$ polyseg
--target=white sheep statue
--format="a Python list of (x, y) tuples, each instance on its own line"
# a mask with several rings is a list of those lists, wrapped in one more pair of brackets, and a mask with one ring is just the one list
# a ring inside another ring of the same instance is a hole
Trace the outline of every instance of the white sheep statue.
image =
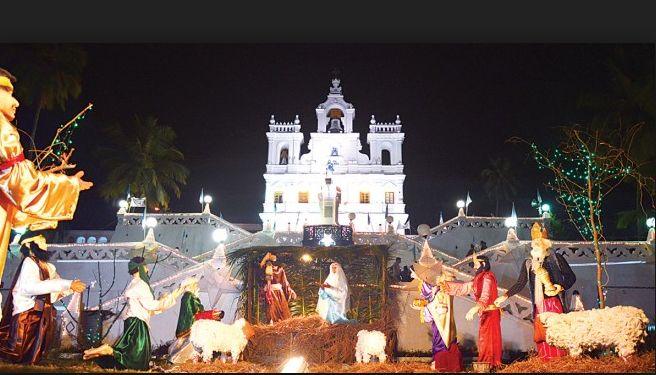
[(355, 355), (357, 363), (369, 363), (372, 356), (377, 357), (379, 362), (386, 362), (386, 357), (385, 351), (386, 343), (386, 338), (385, 334), (379, 331), (371, 330), (373, 331), (361, 330), (357, 334), (358, 338)]
[(563, 348), (567, 348), (572, 356), (577, 357), (585, 351), (600, 348), (608, 348), (613, 347), (620, 357), (625, 358), (635, 352), (637, 344), (644, 341), (646, 334), (645, 328), (649, 320), (641, 309), (631, 306), (614, 306), (616, 307), (571, 312), (564, 314), (545, 312), (538, 315), (546, 330), (546, 340), (548, 344)]
[(241, 318), (231, 324), (226, 324), (219, 321), (204, 319), (195, 321), (191, 327), (190, 340), (197, 352), (202, 352), (202, 360), (205, 362), (211, 362), (213, 358), (214, 352), (220, 352), (222, 363), (226, 361), (225, 353), (230, 353), (233, 364), (237, 362), (240, 356), (254, 332), (253, 328), (245, 319)]

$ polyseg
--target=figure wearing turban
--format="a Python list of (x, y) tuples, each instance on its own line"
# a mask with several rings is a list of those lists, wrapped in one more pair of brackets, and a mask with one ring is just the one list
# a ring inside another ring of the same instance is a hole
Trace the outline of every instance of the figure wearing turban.
[(99, 365), (104, 368), (140, 370), (148, 370), (152, 352), (149, 329), (150, 317), (166, 310), (173, 306), (178, 298), (189, 286), (191, 282), (187, 281), (171, 293), (156, 300), (150, 286), (148, 271), (143, 257), (133, 257), (128, 264), (128, 272), (133, 276), (124, 293), (127, 300), (127, 308), (124, 314), (124, 328), (122, 334), (112, 347), (105, 343), (99, 347), (86, 350), (83, 357), (84, 360), (96, 358)]
[(20, 248), (22, 260), (12, 281), (8, 298), (3, 309), (3, 316), (0, 325), (0, 356), (10, 362), (33, 365), (38, 363), (49, 347), (54, 328), (56, 312), (52, 304), (56, 301), (74, 292), (82, 292), (86, 285), (78, 280), (66, 280), (59, 277), (53, 264), (48, 262), (49, 254), (43, 231), (28, 231), (21, 236)]

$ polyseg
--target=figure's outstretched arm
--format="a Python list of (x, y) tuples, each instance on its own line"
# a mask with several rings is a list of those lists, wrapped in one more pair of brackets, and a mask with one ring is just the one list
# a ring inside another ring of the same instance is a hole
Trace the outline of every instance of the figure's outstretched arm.
[(21, 282), (21, 292), (26, 295), (33, 296), (55, 293), (61, 293), (71, 289), (72, 280), (68, 280), (57, 278), (55, 279), (41, 280), (39, 269), (35, 262), (28, 258), (24, 261), (21, 269), (21, 273), (19, 277)]
[(156, 314), (160, 313), (166, 310), (175, 305), (176, 299), (184, 292), (184, 288), (180, 287), (171, 293), (163, 296), (158, 300), (153, 297), (149, 290), (140, 290), (136, 298), (138, 298), (141, 305), (146, 309)]
[(439, 284), (441, 291), (449, 295), (454, 296), (462, 296), (467, 295), (472, 293), (473, 289), (473, 283), (471, 282), (446, 281)]
[(509, 288), (505, 294), (500, 296), (494, 301), (494, 305), (498, 307), (506, 300), (510, 297), (520, 292), (526, 285), (529, 279), (528, 272), (526, 262), (530, 261), (528, 259), (523, 265), (520, 272), (518, 279), (514, 285)]

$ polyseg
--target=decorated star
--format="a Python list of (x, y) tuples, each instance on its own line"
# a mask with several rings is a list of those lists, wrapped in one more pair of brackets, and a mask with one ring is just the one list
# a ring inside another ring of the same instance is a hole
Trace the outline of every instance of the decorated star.
[(331, 246), (335, 245), (335, 241), (333, 239), (331, 234), (328, 234), (324, 233), (322, 240), (318, 241), (324, 246)]

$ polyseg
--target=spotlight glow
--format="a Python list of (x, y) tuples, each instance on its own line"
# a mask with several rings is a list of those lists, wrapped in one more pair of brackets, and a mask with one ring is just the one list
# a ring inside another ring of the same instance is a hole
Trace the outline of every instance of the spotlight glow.
[(227, 230), (224, 228), (218, 228), (212, 232), (212, 237), (214, 241), (219, 243), (224, 242), (227, 238)]
[(280, 373), (305, 373), (309, 372), (308, 369), (308, 365), (305, 359), (301, 356), (300, 356), (290, 358), (284, 363)]
[(144, 224), (147, 228), (153, 228), (157, 226), (157, 219), (154, 217), (150, 216), (145, 219)]

